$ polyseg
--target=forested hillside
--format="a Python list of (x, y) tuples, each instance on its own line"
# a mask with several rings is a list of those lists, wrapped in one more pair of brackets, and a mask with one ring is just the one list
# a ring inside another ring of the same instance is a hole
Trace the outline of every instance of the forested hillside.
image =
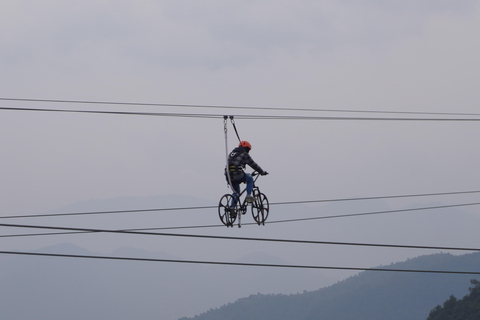
[(473, 287), (469, 288), (470, 293), (458, 301), (452, 294), (449, 299), (443, 303), (443, 306), (438, 305), (435, 309), (432, 310), (427, 320), (476, 320), (480, 319), (480, 282), (477, 280), (471, 280)]
[[(459, 296), (465, 295), (472, 275), (417, 273), (395, 272), (380, 272), (366, 271), (329, 287), (315, 291), (289, 295), (254, 295), (206, 312), (193, 318), (195, 320), (241, 320), (245, 319), (254, 320), (329, 320), (333, 319), (352, 320), (425, 320), (434, 306), (443, 302), (452, 294)], [(419, 257), (391, 265), (385, 268), (400, 269), (449, 270), (477, 270), (480, 263), (480, 252), (458, 256), (447, 254), (437, 254)]]

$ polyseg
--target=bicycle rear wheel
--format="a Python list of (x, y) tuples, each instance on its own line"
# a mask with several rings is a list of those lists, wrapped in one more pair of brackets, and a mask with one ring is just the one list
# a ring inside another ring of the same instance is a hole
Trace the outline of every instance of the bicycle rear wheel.
[(254, 193), (254, 200), (252, 204), (252, 214), (253, 218), (257, 223), (259, 225), (264, 225), (266, 220), (267, 220), (269, 212), (269, 203), (267, 198), (264, 193), (259, 192), (258, 193)]
[(222, 196), (219, 202), (218, 209), (220, 219), (225, 226), (229, 227), (233, 227), (233, 225), (237, 217), (238, 207), (238, 201), (237, 204), (233, 207), (231, 207), (232, 200), (233, 198), (231, 194), (224, 194), (226, 195)]

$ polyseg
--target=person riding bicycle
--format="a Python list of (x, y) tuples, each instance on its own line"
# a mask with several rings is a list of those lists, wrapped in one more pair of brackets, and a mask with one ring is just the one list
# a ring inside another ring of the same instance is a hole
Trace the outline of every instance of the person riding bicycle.
[[(240, 183), (246, 183), (246, 189), (247, 193), (246, 202), (253, 202), (252, 192), (254, 181), (252, 175), (245, 173), (243, 169), (248, 165), (257, 172), (262, 175), (267, 175), (268, 173), (261, 168), (251, 157), (249, 153), (252, 148), (251, 144), (247, 141), (241, 141), (238, 146), (229, 154), (228, 161), (228, 171), (232, 186), (235, 192), (232, 201), (232, 206), (236, 206), (237, 198), (240, 193)], [(228, 174), (226, 170), (225, 175)], [(228, 178), (226, 175), (227, 181), (228, 183)]]

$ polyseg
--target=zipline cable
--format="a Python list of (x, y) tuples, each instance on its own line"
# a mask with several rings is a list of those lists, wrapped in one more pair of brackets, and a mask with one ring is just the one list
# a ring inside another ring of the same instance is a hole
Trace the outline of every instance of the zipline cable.
[(459, 251), (480, 251), (480, 248), (455, 247), (435, 246), (406, 245), (384, 244), (361, 243), (347, 242), (320, 241), (312, 240), (302, 240), (271, 238), (241, 237), (213, 235), (186, 234), (150, 232), (143, 231), (123, 230), (109, 230), (103, 229), (81, 228), (50, 226), (15, 224), (0, 224), (0, 226), (4, 227), (25, 228), (38, 229), (59, 230), (79, 232), (104, 233), (137, 235), (152, 236), (162, 236), (188, 238), (225, 240), (267, 242), (301, 244), (320, 245), (341, 245), (346, 246), (381, 247), (393, 248), (414, 249), (440, 250)]
[(34, 102), (62, 103), (81, 104), (111, 105), (130, 106), (141, 106), (164, 107), (202, 108), (223, 109), (259, 110), (284, 111), (318, 112), (328, 112), (351, 113), (394, 114), (426, 115), (440, 115), (463, 116), (480, 116), (480, 113), (436, 112), (395, 111), (367, 110), (327, 109), (305, 108), (292, 108), (270, 107), (237, 106), (217, 105), (191, 104), (179, 104), (157, 103), (127, 102), (98, 101), (78, 100), (41, 99), (9, 98), (2, 97), (0, 101)]
[[(389, 117), (346, 117), (312, 116), (279, 116), (257, 115), (235, 115), (236, 119), (255, 120), (329, 120), (352, 121), (430, 121), (439, 122), (443, 121), (452, 122), (476, 122), (480, 121), (480, 118), (427, 118), (409, 117), (405, 118)], [(223, 118), (223, 115), (219, 114), (192, 114), (188, 113), (148, 112), (109, 111), (89, 110), (59, 109), (33, 108), (7, 107), (0, 107), (0, 110), (13, 111), (55, 112), (66, 113), (100, 114), (117, 115), (151, 116), (166, 117), (196, 118), (213, 119)]]
[(6, 107), (0, 107), (0, 110), (13, 111), (22, 111), (45, 112), (70, 113), (91, 114), (121, 115), (149, 116), (172, 117), (178, 117), (201, 118), (207, 118), (214, 119), (222, 117), (221, 115), (209, 114), (189, 114), (185, 113), (151, 112), (139, 112), (117, 111), (111, 111), (89, 110), (60, 109), (33, 108)]
[[(205, 209), (214, 209), (218, 208), (218, 205), (210, 205), (208, 206), (173, 207), (167, 208), (135, 209), (125, 210), (99, 211), (82, 212), (60, 213), (36, 214), (22, 215), (0, 216), (0, 219), (31, 218), (47, 217), (66, 216), (91, 215), (110, 214), (132, 213), (149, 212), (176, 211), (196, 210)], [(304, 204), (315, 203), (338, 202), (358, 201), (365, 200), (372, 200), (391, 199), (420, 197), (439, 196), (451, 195), (470, 194), (480, 193), (480, 190), (476, 190), (472, 191), (457, 191), (451, 192), (431, 193), (409, 194), (397, 195), (375, 196), (344, 198), (325, 199), (313, 200), (290, 201), (278, 202), (273, 202), (269, 205), (281, 205)]]
[(468, 203), (448, 205), (433, 206), (416, 208), (399, 209), (369, 212), (358, 213), (346, 214), (334, 215), (317, 217), (303, 218), (289, 219), (267, 222), (270, 223), (278, 223), (293, 222), (306, 221), (326, 219), (339, 218), (353, 217), (362, 216), (375, 215), (391, 213), (406, 212), (424, 210), (443, 209), (448, 208), (470, 206), (475, 206), (480, 205), (480, 201), (475, 203)]
[[(400, 212), (404, 212), (420, 210), (439, 209), (456, 207), (463, 206), (467, 206), (480, 205), (480, 203), (471, 203), (467, 204), (448, 205), (430, 207), (414, 208), (404, 209), (383, 211), (371, 212), (337, 215), (324, 216), (318, 217), (302, 218), (278, 220), (266, 222), (268, 224), (285, 223), (305, 221), (348, 217), (381, 214)], [(122, 231), (142, 231), (165, 230), (194, 229), (217, 228), (225, 226), (222, 224), (217, 224), (213, 225), (207, 225), (187, 226), (147, 228), (126, 229)], [(34, 236), (59, 235), (85, 233), (90, 233), (95, 231), (76, 231), (74, 232), (43, 233), (29, 234), (0, 235), (0, 238), (6, 238)], [(257, 225), (257, 223), (246, 223), (242, 225)]]
[(91, 259), (111, 260), (120, 261), (155, 262), (193, 264), (214, 265), (231, 266), (254, 267), (285, 268), (308, 269), (320, 269), (339, 270), (362, 271), (393, 272), (418, 273), (447, 274), (470, 275), (480, 275), (480, 272), (474, 271), (439, 270), (406, 269), (382, 268), (341, 267), (331, 266), (300, 265), (284, 264), (249, 263), (243, 262), (200, 261), (196, 260), (163, 259), (123, 257), (115, 256), (86, 255), (70, 254), (48, 253), (31, 252), (11, 251), (0, 251), (0, 254), (12, 255), (35, 256), (49, 257), (66, 258)]
[[(346, 214), (316, 217), (289, 219), (268, 221), (267, 224), (285, 223), (316, 220), (338, 218), (342, 218), (358, 216), (374, 215), (390, 213), (415, 211), (424, 210), (440, 209), (456, 207), (480, 205), (480, 203), (468, 203), (464, 204), (447, 205), (415, 208), (391, 210), (383, 211), (369, 212)], [(206, 225), (171, 227), (146, 228), (128, 229), (122, 231), (138, 231), (165, 230), (192, 229), (225, 227), (223, 224), (218, 224), (214, 225)], [(0, 235), (0, 238), (6, 238), (34, 236), (53, 235), (59, 235), (83, 233), (98, 232), (104, 232), (102, 231), (76, 231), (74, 232), (46, 233), (34, 234), (22, 234), (4, 235)], [(11, 227), (17, 226), (18, 225), (6, 224), (0, 224), (0, 226)], [(246, 223), (243, 225), (258, 225), (255, 223)]]

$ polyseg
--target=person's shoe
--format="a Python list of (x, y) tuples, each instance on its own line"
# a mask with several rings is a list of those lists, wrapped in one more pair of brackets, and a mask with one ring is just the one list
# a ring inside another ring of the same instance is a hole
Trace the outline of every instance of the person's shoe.
[(253, 201), (253, 196), (249, 195), (247, 195), (246, 198), (246, 202), (248, 203), (252, 203)]

